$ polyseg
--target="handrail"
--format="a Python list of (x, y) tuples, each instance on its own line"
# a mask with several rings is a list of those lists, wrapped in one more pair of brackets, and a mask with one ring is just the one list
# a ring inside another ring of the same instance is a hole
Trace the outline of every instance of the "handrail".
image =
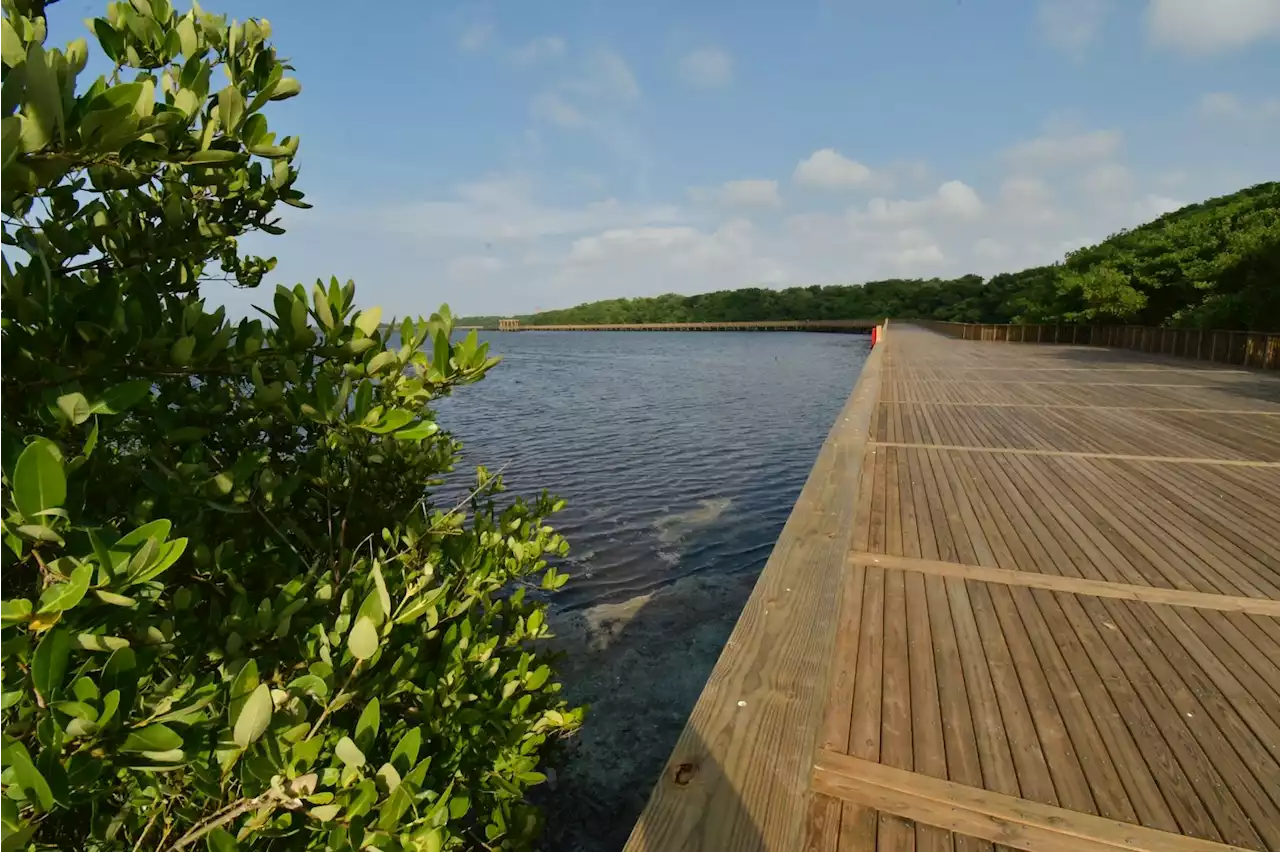
[(1072, 324), (992, 324), (947, 322), (931, 320), (913, 320), (916, 325), (953, 337), (968, 340), (1008, 342), (1087, 345), (1124, 349), (1271, 370), (1280, 368), (1280, 333), (1136, 326), (1119, 326)]

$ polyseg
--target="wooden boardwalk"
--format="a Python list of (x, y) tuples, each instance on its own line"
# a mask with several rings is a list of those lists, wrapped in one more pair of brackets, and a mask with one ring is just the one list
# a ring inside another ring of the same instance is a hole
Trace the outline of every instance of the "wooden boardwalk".
[(1280, 851), (1280, 377), (1119, 350), (958, 340), (895, 325), (872, 357), (820, 455), (813, 473), (627, 847), (634, 850), (993, 850)]
[(706, 331), (798, 331), (848, 333), (868, 332), (877, 325), (877, 320), (772, 320), (724, 322), (645, 323), (641, 324), (577, 324), (545, 325), (519, 324), (517, 330), (526, 331), (641, 331), (689, 332)]

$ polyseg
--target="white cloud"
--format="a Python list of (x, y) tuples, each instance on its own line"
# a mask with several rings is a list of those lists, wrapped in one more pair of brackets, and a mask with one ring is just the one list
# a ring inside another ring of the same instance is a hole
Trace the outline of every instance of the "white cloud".
[(1280, 97), (1261, 98), (1255, 101), (1247, 101), (1230, 92), (1212, 92), (1202, 95), (1197, 104), (1197, 112), (1204, 117), (1217, 120), (1226, 119), (1267, 119), (1280, 117)]
[(960, 181), (954, 180), (943, 183), (932, 195), (916, 200), (889, 200), (882, 198), (871, 199), (861, 217), (872, 222), (902, 224), (919, 222), (933, 219), (972, 220), (979, 218), (984, 212), (984, 204), (977, 192), (970, 186)]
[(458, 48), (465, 52), (474, 52), (478, 51), (487, 45), (493, 36), (494, 30), (493, 24), (489, 22), (474, 22), (465, 28), (458, 40)]
[(530, 109), (535, 117), (563, 128), (588, 130), (606, 147), (633, 161), (637, 159), (640, 141), (620, 120), (620, 110), (640, 96), (639, 86), (629, 66), (621, 56), (610, 50), (599, 50), (589, 56), (576, 76), (563, 80), (539, 93), (531, 102)]
[(564, 39), (558, 36), (543, 36), (529, 42), (512, 52), (512, 60), (521, 65), (530, 65), (541, 61), (560, 58), (565, 54), (566, 44)]
[(731, 82), (733, 75), (733, 62), (729, 54), (719, 48), (705, 47), (690, 52), (681, 58), (678, 64), (679, 74), (689, 84), (703, 88), (714, 88), (724, 86)]
[(1134, 202), (1130, 206), (1133, 218), (1139, 223), (1143, 223), (1179, 209), (1187, 203), (1171, 198), (1155, 194), (1149, 194), (1139, 200)]
[(611, 50), (599, 50), (592, 54), (588, 60), (582, 76), (567, 83), (566, 88), (580, 93), (616, 101), (629, 101), (639, 97), (640, 89), (634, 74), (629, 65), (621, 55)]
[(1280, 0), (1149, 0), (1146, 19), (1149, 38), (1155, 44), (1193, 55), (1203, 55), (1236, 51), (1258, 41), (1278, 38), (1280, 34)]
[(1041, 0), (1038, 11), (1038, 23), (1043, 35), (1052, 45), (1072, 55), (1080, 56), (1096, 37), (1109, 7), (1109, 0)]
[(984, 237), (977, 240), (973, 247), (973, 253), (975, 258), (982, 261), (999, 262), (1008, 258), (1011, 252), (1008, 246), (1000, 240), (989, 237)]
[(633, 227), (684, 222), (687, 217), (680, 208), (670, 205), (642, 205), (626, 203), (610, 198), (579, 205), (551, 205), (534, 200), (540, 184), (527, 176), (498, 174), (454, 187), (452, 199), (435, 199), (391, 207), (370, 218), (370, 224), (380, 229), (414, 239), (494, 243), (517, 243), (551, 237), (573, 236), (601, 229)]
[(1087, 192), (1101, 198), (1111, 198), (1127, 196), (1131, 193), (1135, 183), (1134, 175), (1124, 166), (1111, 162), (1103, 162), (1091, 168), (1083, 177), (1082, 185)]
[(690, 198), (697, 202), (715, 202), (729, 207), (750, 208), (760, 208), (775, 207), (781, 204), (778, 181), (763, 179), (741, 179), (727, 182), (715, 188), (697, 187), (691, 188), (689, 192)]
[(575, 240), (553, 273), (555, 286), (563, 291), (578, 294), (585, 288), (598, 287), (605, 274), (611, 283), (610, 293), (595, 296), (601, 298), (613, 295), (652, 295), (669, 292), (699, 292), (707, 289), (740, 287), (755, 284), (773, 285), (789, 281), (789, 273), (785, 266), (761, 251), (758, 232), (749, 221), (733, 218), (712, 231), (686, 226), (615, 228)]
[(570, 128), (584, 127), (588, 122), (584, 114), (557, 92), (551, 91), (546, 91), (536, 95), (531, 104), (531, 111), (538, 118), (561, 127)]
[(488, 279), (505, 268), (506, 264), (501, 259), (490, 256), (459, 256), (450, 261), (447, 268), (447, 274), (451, 282), (460, 283), (474, 283)]
[(1098, 130), (1074, 134), (1049, 134), (1017, 143), (1005, 151), (1005, 159), (1016, 168), (1038, 170), (1107, 159), (1113, 156), (1119, 149), (1122, 138), (1120, 132), (1113, 130)]
[(845, 157), (832, 148), (824, 148), (816, 151), (807, 158), (798, 163), (793, 173), (793, 181), (800, 185), (822, 189), (835, 190), (856, 188), (867, 184), (873, 177), (872, 171), (865, 165)]
[(1053, 193), (1049, 186), (1039, 178), (1020, 175), (1007, 178), (1001, 184), (998, 199), (998, 205), (1003, 219), (1013, 224), (1024, 225), (1042, 225), (1053, 222), (1058, 218)]

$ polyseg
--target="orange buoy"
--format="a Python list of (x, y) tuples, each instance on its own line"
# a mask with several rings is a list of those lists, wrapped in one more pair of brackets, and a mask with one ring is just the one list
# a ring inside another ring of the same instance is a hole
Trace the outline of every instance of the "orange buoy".
[(871, 346), (873, 347), (877, 344), (879, 335), (879, 326), (873, 326), (871, 333)]

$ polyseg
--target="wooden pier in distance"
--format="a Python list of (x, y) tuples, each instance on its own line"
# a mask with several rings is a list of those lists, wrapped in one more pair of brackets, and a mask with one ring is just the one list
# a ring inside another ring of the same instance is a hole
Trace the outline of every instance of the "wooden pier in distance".
[(795, 850), (834, 852), (1025, 850), (1032, 852), (1280, 852), (1280, 375), (1108, 348), (966, 341), (895, 323), (876, 347), (820, 453), (804, 489), (626, 847), (633, 852)]
[(863, 320), (770, 320), (731, 322), (650, 323), (634, 324), (589, 324), (539, 325), (523, 324), (516, 320), (501, 320), (515, 325), (502, 326), (502, 330), (523, 331), (571, 331), (578, 332), (601, 331), (653, 331), (676, 332), (735, 331), (799, 331), (849, 333), (868, 332), (877, 325), (877, 319)]

